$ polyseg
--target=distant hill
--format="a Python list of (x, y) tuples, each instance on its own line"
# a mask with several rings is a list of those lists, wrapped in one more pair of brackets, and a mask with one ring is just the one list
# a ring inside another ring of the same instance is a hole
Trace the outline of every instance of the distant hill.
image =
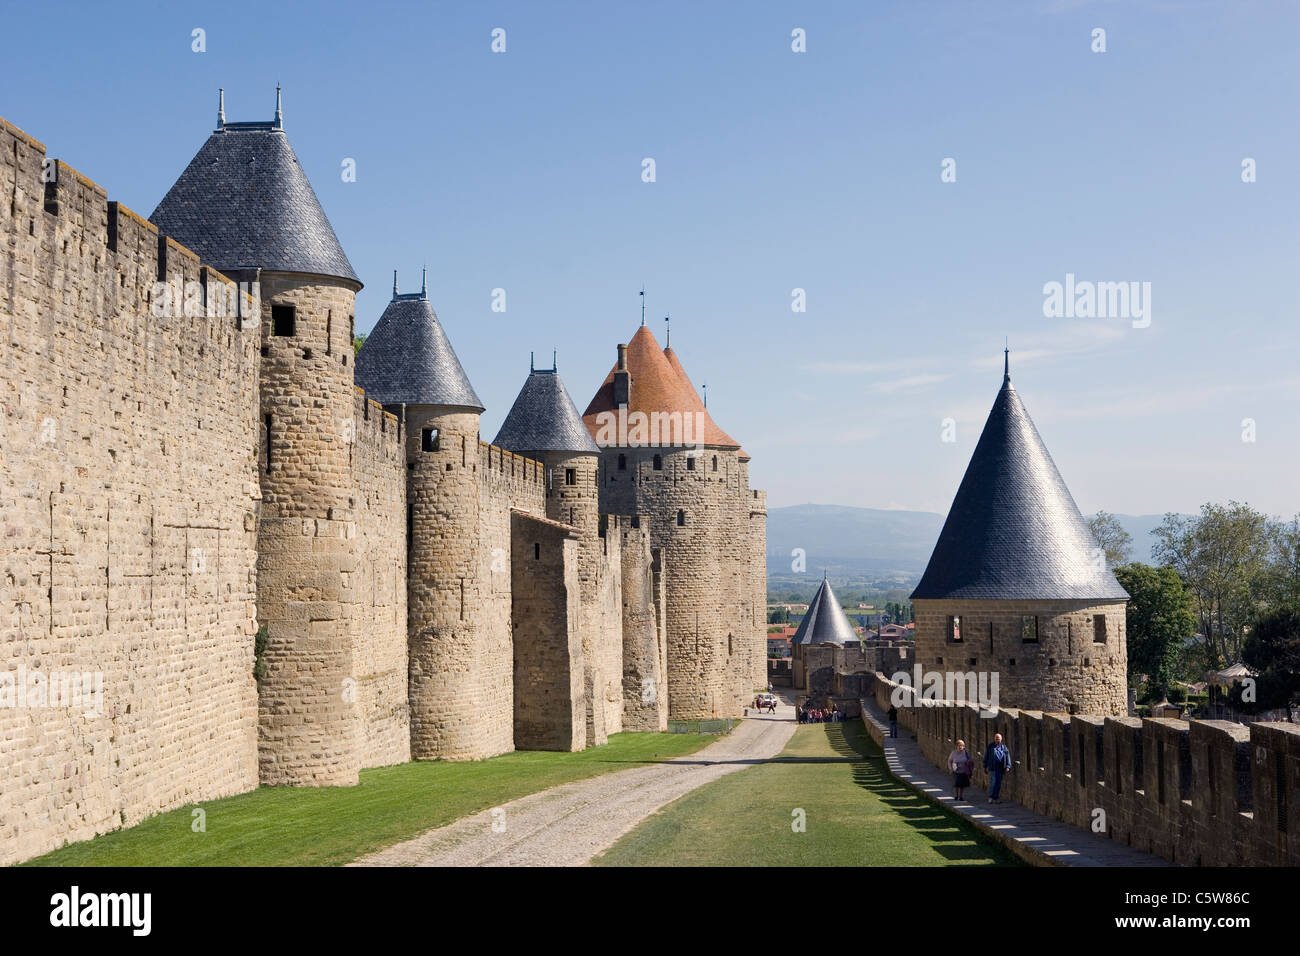
[[(784, 577), (790, 575), (793, 549), (802, 548), (806, 554), (807, 575), (828, 571), (832, 576), (885, 574), (892, 571), (920, 578), (939, 535), (945, 516), (936, 513), (811, 504), (769, 509), (767, 525), (768, 575)], [(1151, 531), (1163, 520), (1163, 515), (1115, 515), (1133, 538), (1132, 559), (1150, 562)]]
[(805, 553), (808, 573), (830, 571), (865, 573), (897, 571), (919, 573), (923, 570), (939, 534), (945, 516), (934, 513), (810, 504), (769, 509), (767, 525), (768, 566), (771, 574), (790, 574), (793, 549), (802, 548)]

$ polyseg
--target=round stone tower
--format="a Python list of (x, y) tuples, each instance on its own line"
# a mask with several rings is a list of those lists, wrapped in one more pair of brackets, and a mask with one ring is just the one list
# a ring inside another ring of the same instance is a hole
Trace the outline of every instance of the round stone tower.
[(924, 671), (949, 676), (974, 673), (988, 691), (995, 687), (998, 706), (1066, 713), (1121, 716), (1127, 712), (1125, 609), (1128, 595), (1115, 578), (1010, 381), (1009, 369), (973, 454), (924, 575), (912, 595), (916, 622), (916, 662)]
[(651, 543), (665, 578), (666, 666), (670, 717), (684, 719), (738, 715), (754, 689), (754, 655), (765, 652), (765, 630), (753, 605), (757, 590), (754, 574), (746, 453), (713, 421), (671, 349), (662, 349), (643, 324), (628, 344), (618, 346), (618, 360), (584, 414), (584, 422), (602, 450), (600, 469), (601, 511), (650, 522)]
[(355, 419), (352, 356), (354, 297), (361, 286), (284, 133), (278, 91), (276, 115), (272, 122), (227, 123), (221, 110), (217, 128), (150, 217), (159, 228), (224, 273), (260, 289), (261, 362), (260, 367), (260, 512), (257, 525), (257, 590), (259, 623), (269, 632), (259, 689), (259, 766), (263, 784), (356, 784), (360, 761), (353, 653), (359, 621), (354, 585), (357, 557), (352, 510), (356, 502), (349, 457)]
[[(482, 603), (485, 576), (493, 572), (480, 544), (479, 422), (483, 409), (427, 297), (427, 285), (419, 293), (399, 294), (395, 274), (393, 298), (357, 356), (356, 380), (370, 396), (404, 419), (407, 468), (409, 702), (412, 756), (417, 759), (476, 759), (512, 750), (509, 646), (494, 646), (500, 636), (485, 624)], [(493, 715), (505, 706), (505, 720)]]
[(546, 518), (578, 528), (579, 628), (582, 638), (584, 704), (587, 746), (606, 743), (609, 734), (621, 729), (622, 692), (621, 687), (622, 655), (621, 626), (600, 619), (600, 572), (606, 544), (600, 521), (598, 478), (599, 449), (587, 431), (554, 365), (550, 370), (533, 368), (492, 444), (543, 463), (546, 477)]

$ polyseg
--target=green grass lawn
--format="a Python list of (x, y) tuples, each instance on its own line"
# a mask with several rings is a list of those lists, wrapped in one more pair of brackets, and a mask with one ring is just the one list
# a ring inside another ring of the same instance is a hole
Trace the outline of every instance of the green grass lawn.
[[(594, 862), (598, 865), (713, 866), (872, 866), (1021, 865), (1015, 857), (960, 818), (913, 793), (889, 774), (879, 748), (866, 736), (859, 720), (846, 723), (801, 725), (780, 757), (715, 781), (683, 797), (639, 825)], [(805, 832), (794, 832), (795, 809), (804, 810)]]
[[(295, 788), (266, 786), (244, 794), (178, 809), (152, 817), (133, 827), (59, 849), (25, 864), (56, 866), (204, 866), (337, 865), (460, 818), (560, 784), (691, 753), (719, 739), (713, 735), (628, 733), (611, 736), (608, 744), (578, 753), (516, 752), (476, 762), (416, 762), (362, 771), (356, 787)], [(198, 805), (206, 811), (206, 832), (192, 833), (192, 811)]]

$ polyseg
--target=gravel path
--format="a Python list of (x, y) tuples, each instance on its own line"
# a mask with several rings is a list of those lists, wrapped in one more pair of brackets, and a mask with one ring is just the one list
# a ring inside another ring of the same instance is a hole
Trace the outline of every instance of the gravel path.
[(795, 730), (794, 708), (785, 704), (774, 716), (748, 716), (731, 734), (695, 753), (660, 764), (604, 774), (539, 792), (427, 832), (410, 840), (360, 858), (349, 865), (397, 866), (583, 866), (653, 812), (702, 785), (780, 754)]

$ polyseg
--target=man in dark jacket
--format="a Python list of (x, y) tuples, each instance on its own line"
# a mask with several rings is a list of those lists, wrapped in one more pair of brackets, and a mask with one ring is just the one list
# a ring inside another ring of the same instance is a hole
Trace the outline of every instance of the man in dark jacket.
[(989, 803), (999, 803), (1000, 790), (1004, 774), (1012, 768), (1011, 759), (1009, 750), (1005, 745), (1001, 734), (997, 733), (987, 749), (984, 758), (983, 765), (990, 775)]
[(888, 718), (890, 730), (889, 737), (897, 737), (897, 730), (898, 712), (896, 707), (891, 704), (888, 713)]

